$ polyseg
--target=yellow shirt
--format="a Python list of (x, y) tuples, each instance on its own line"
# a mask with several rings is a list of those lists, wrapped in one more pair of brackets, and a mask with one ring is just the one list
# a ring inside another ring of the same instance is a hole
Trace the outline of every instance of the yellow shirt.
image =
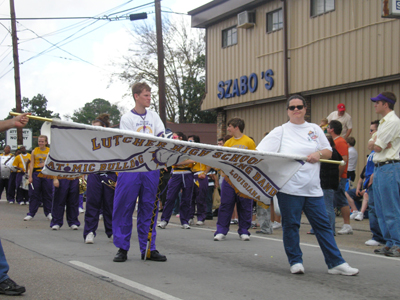
[(44, 151), (43, 151), (39, 149), (41, 148), (37, 147), (33, 150), (32, 154), (34, 155), (34, 162), (33, 168), (36, 169), (41, 169), (43, 168), (39, 165), (44, 162), (48, 154), (50, 149), (47, 146)]
[(172, 166), (172, 173), (175, 174), (181, 174), (190, 173), (193, 171), (189, 170), (192, 168), (193, 164), (194, 163), (188, 163), (190, 164), (185, 164), (177, 166)]
[[(13, 166), (16, 167), (23, 169), (23, 172), (25, 172), (27, 171), (26, 164), (29, 159), (29, 162), (31, 158), (31, 154), (27, 153), (27, 154), (24, 155), (24, 154), (17, 155), (13, 163)], [(21, 172), (19, 169), (17, 172)], [(23, 160), (21, 160), (21, 155), (22, 157)]]
[(201, 173), (206, 171), (207, 167), (207, 165), (196, 162), (192, 167), (192, 172), (196, 174)]
[(255, 150), (256, 148), (255, 142), (252, 139), (245, 135), (241, 136), (243, 137), (237, 139), (237, 138), (232, 137), (232, 138), (225, 142), (224, 146), (226, 147), (230, 147), (242, 149)]

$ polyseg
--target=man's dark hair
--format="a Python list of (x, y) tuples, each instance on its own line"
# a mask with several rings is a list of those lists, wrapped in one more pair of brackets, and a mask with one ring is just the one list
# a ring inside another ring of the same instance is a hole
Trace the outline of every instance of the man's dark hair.
[(354, 147), (356, 143), (356, 141), (354, 137), (348, 137), (346, 140), (346, 141), (350, 146)]
[(336, 135), (340, 135), (342, 131), (342, 123), (340, 121), (336, 120), (332, 120), (329, 124), (329, 127), (333, 130)]
[(371, 125), (376, 125), (376, 130), (377, 130), (379, 126), (379, 121), (381, 120), (375, 120), (371, 122)]
[(243, 132), (245, 127), (245, 123), (244, 123), (243, 119), (242, 119), (238, 117), (233, 117), (235, 118), (230, 119), (227, 124), (228, 126), (230, 125), (236, 128), (237, 126), (242, 134)]
[(186, 136), (186, 135), (181, 132), (176, 132), (178, 131), (174, 132), (174, 134), (175, 134), (179, 137), (184, 141), (187, 141), (188, 140)]
[(218, 141), (219, 142), (220, 141), (224, 141), (224, 139), (222, 138), (218, 138), (217, 142)]
[(194, 142), (199, 143), (200, 143), (200, 137), (196, 135), (192, 135), (188, 136), (188, 139), (191, 138), (193, 138)]

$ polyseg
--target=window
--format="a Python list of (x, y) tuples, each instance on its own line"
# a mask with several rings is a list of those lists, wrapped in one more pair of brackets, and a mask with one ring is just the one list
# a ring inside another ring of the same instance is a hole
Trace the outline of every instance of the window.
[(237, 30), (236, 26), (228, 29), (223, 30), (222, 33), (222, 47), (226, 47), (237, 44)]
[(315, 16), (331, 11), (335, 10), (335, 0), (311, 0), (311, 16)]
[(271, 32), (283, 28), (283, 13), (282, 9), (280, 9), (275, 11), (267, 13), (267, 32)]

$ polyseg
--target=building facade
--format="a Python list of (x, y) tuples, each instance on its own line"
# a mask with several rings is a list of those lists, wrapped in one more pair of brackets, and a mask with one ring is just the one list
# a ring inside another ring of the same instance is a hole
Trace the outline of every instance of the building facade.
[[(338, 103), (344, 103), (353, 121), (353, 130), (351, 135), (355, 137), (359, 158), (357, 174), (360, 174), (368, 152), (366, 145), (369, 138), (369, 128), (370, 122), (379, 118), (375, 112), (370, 98), (385, 90), (394, 92), (400, 101), (400, 19), (381, 18), (383, 1), (375, 0), (215, 0), (190, 12), (193, 27), (206, 29), (206, 96), (202, 105), (203, 110), (218, 110), (218, 137), (225, 136), (225, 122), (235, 116), (243, 118), (246, 124), (245, 133), (253, 138), (258, 144), (265, 133), (287, 121), (286, 100), (291, 94), (302, 94), (309, 104), (307, 115), (309, 121), (317, 124), (335, 110)], [(400, 116), (400, 103), (395, 106), (395, 112)]]

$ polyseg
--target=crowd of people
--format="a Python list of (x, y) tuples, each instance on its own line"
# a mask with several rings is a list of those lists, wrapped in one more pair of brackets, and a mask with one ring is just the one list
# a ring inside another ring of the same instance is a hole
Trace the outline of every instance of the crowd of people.
[[(352, 129), (351, 116), (345, 112), (345, 105), (341, 103), (319, 126), (305, 121), (307, 105), (305, 99), (299, 95), (291, 96), (287, 101), (288, 122), (266, 134), (258, 146), (251, 137), (244, 134), (245, 121), (236, 117), (227, 122), (228, 137), (218, 139), (218, 146), (277, 153), (292, 154), (294, 150), (308, 159), (282, 188), (269, 206), (257, 203), (237, 190), (229, 177), (221, 171), (192, 160), (186, 160), (167, 169), (144, 172), (128, 173), (102, 172), (75, 179), (49, 178), (41, 173), (46, 158), (49, 152), (48, 137), (43, 135), (38, 137), (38, 147), (29, 154), (24, 146), (19, 146), (16, 153), (12, 156), (9, 145), (5, 147), (2, 159), (12, 170), (7, 178), (1, 179), (0, 192), (6, 189), (7, 201), (11, 204), (29, 205), (29, 211), (23, 221), (32, 221), (41, 205), (52, 230), (60, 230), (63, 225), (64, 213), (69, 227), (76, 231), (81, 225), (78, 219), (79, 212), (85, 211), (83, 237), (84, 243), (93, 245), (100, 217), (103, 216), (106, 235), (118, 249), (113, 262), (125, 262), (128, 258), (133, 225), (132, 216), (137, 208), (137, 232), (142, 260), (163, 261), (168, 259), (156, 249), (156, 228), (166, 229), (173, 213), (180, 217), (181, 229), (190, 229), (192, 225), (203, 226), (206, 221), (218, 216), (214, 238), (215, 242), (225, 240), (232, 224), (237, 224), (239, 238), (243, 241), (250, 241), (250, 228), (260, 227), (256, 234), (269, 234), (282, 226), (284, 247), (292, 274), (305, 274), (300, 246), (299, 230), (302, 213), (306, 215), (312, 227), (310, 234), (315, 234), (324, 256), (329, 274), (356, 275), (359, 271), (348, 264), (342, 257), (335, 240), (335, 209), (341, 213), (344, 224), (337, 234), (354, 234), (349, 220), (362, 221), (367, 211), (372, 235), (365, 245), (384, 247), (374, 250), (376, 254), (400, 257), (400, 206), (399, 202), (400, 168), (400, 121), (393, 111), (396, 97), (392, 92), (385, 92), (372, 99), (377, 114), (382, 115), (382, 120), (371, 122), (370, 132), (371, 138), (367, 146), (371, 151), (365, 167), (354, 189), (349, 188), (356, 178), (357, 152), (354, 148), (356, 141), (351, 135)], [(136, 107), (121, 117), (120, 128), (156, 136), (166, 136), (166, 130), (158, 114), (148, 109), (151, 101), (151, 88), (145, 83), (137, 83), (131, 88)], [(0, 294), (21, 294), (26, 290), (7, 277), (8, 266), (0, 243)], [(13, 123), (1, 124), (2, 131), (10, 126), (23, 127), (27, 121), (27, 114), (15, 117)], [(201, 141), (195, 134), (188, 137), (182, 132), (173, 132), (172, 138), (197, 143)], [(101, 114), (92, 122), (93, 126), (110, 127), (109, 115)], [(220, 207), (213, 211), (213, 196), (216, 189), (220, 195)], [(330, 164), (321, 164), (320, 159), (344, 160), (346, 165)], [(80, 192), (83, 183), (86, 188), (86, 211), (82, 206)], [(158, 211), (162, 212), (161, 219), (157, 226)]]

